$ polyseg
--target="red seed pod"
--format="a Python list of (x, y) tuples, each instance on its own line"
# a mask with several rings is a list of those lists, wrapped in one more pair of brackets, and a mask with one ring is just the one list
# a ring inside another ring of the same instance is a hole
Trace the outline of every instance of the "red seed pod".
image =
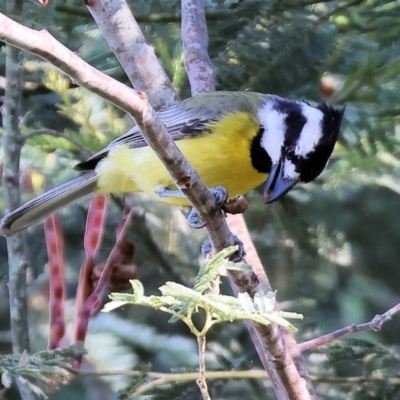
[(64, 244), (59, 217), (56, 215), (50, 215), (45, 221), (45, 236), (48, 255), (49, 275), (49, 287), (50, 325), (50, 334), (48, 348), (53, 349), (61, 346), (65, 333), (65, 320), (64, 316), (65, 294), (65, 277), (64, 252)]
[(107, 197), (103, 196), (96, 196), (92, 198), (89, 208), (87, 217), (86, 228), (84, 239), (84, 245), (86, 253), (87, 258), (95, 257), (101, 245), (102, 240), (104, 232), (105, 221), (107, 209)]
[[(72, 343), (79, 341), (84, 341), (86, 336), (89, 319), (98, 309), (101, 304), (102, 297), (109, 284), (113, 267), (118, 261), (121, 255), (121, 249), (124, 248), (124, 236), (132, 216), (132, 210), (126, 215), (124, 216), (117, 229), (117, 237), (116, 242), (105, 264), (97, 285), (84, 303), (81, 303), (78, 314), (75, 315), (75, 324), (73, 334)], [(81, 356), (77, 361), (78, 365), (80, 366), (82, 360)], [(81, 297), (79, 301), (83, 300)], [(76, 304), (76, 310), (78, 310), (77, 306)]]

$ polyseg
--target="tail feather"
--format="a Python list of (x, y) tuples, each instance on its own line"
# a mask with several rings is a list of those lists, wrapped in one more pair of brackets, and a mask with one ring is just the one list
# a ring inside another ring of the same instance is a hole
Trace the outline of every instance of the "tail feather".
[(6, 236), (12, 236), (18, 232), (23, 230), (36, 223), (60, 209), (68, 205), (91, 195), (94, 191), (96, 187), (97, 177), (95, 173), (91, 172), (46, 192), (29, 201), (20, 207), (6, 215), (0, 220), (0, 234)]

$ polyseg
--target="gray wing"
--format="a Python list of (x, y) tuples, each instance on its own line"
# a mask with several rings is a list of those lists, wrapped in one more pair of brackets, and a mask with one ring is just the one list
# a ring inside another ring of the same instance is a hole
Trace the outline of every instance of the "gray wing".
[[(207, 124), (219, 118), (224, 114), (240, 111), (249, 111), (254, 112), (265, 97), (265, 95), (249, 92), (245, 98), (236, 92), (224, 92), (220, 92), (206, 93), (187, 99), (180, 103), (164, 109), (161, 109), (158, 114), (164, 126), (174, 141), (195, 137), (201, 134), (206, 128)], [(98, 161), (104, 157), (114, 146), (123, 144), (127, 145), (131, 148), (140, 148), (148, 145), (136, 125), (123, 135), (113, 140), (109, 145), (92, 156), (86, 161), (77, 165), (74, 169), (83, 170), (90, 170), (94, 169)]]
[[(205, 129), (205, 124), (217, 116), (208, 115), (210, 117), (195, 118), (190, 110), (183, 108), (180, 103), (176, 105), (159, 111), (158, 114), (162, 123), (171, 137), (176, 141), (185, 138), (198, 135), (201, 131)], [(137, 126), (134, 126), (125, 134), (115, 139), (103, 150), (100, 152), (108, 151), (116, 145), (126, 144), (132, 148), (148, 146)]]

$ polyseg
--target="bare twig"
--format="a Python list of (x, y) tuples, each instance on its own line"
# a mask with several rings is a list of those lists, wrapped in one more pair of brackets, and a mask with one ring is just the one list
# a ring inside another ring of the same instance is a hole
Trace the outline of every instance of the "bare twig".
[[(106, 99), (127, 112), (135, 115), (140, 121), (144, 120), (140, 116), (145, 107), (142, 101), (133, 90), (114, 79), (99, 71), (85, 62), (76, 54), (64, 46), (45, 30), (36, 31), (19, 24), (11, 19), (0, 13), (0, 40), (35, 54), (56, 66), (64, 73), (72, 78), (80, 85), (97, 94), (102, 95)], [(132, 106), (128, 105), (133, 100)]]
[(302, 343), (298, 345), (299, 350), (302, 351), (308, 350), (316, 347), (324, 345), (344, 336), (354, 333), (359, 332), (366, 330), (372, 330), (376, 331), (380, 330), (383, 324), (387, 321), (391, 319), (395, 314), (400, 312), (400, 303), (399, 303), (384, 313), (376, 316), (370, 321), (365, 323), (359, 324), (353, 324), (330, 333), (307, 341)]
[[(198, 377), (198, 372), (178, 373), (147, 372), (146, 375), (149, 378), (154, 380), (138, 387), (134, 394), (138, 395), (161, 386), (172, 383), (190, 381), (195, 381)], [(387, 383), (393, 385), (400, 386), (400, 378), (394, 377), (362, 376), (355, 376), (341, 377), (317, 375), (311, 375), (311, 379), (316, 382), (332, 383), (336, 383), (340, 384), (345, 383), (349, 384), (368, 383)], [(245, 370), (241, 371), (208, 371), (204, 374), (207, 380), (254, 379), (269, 379), (268, 374), (263, 370)], [(71, 372), (82, 378), (94, 376), (139, 376), (143, 375), (143, 371), (127, 370), (113, 370), (81, 371), (71, 370)]]
[(179, 98), (164, 70), (158, 62), (153, 48), (148, 45), (139, 26), (133, 17), (127, 4), (124, 0), (115, 1), (111, 0), (106, 1), (98, 0), (86, 0), (86, 4), (104, 37), (123, 67), (130, 81), (136, 90), (146, 92), (153, 107), (158, 110), (162, 106), (174, 104)]
[(199, 352), (199, 370), (198, 377), (196, 381), (201, 393), (204, 400), (211, 400), (208, 390), (206, 379), (206, 368), (205, 364), (206, 344), (206, 337), (202, 335), (197, 336)]
[[(159, 387), (170, 384), (175, 384), (180, 382), (197, 381), (199, 375), (197, 372), (189, 373), (163, 374), (161, 373), (147, 372), (147, 377), (155, 379), (153, 381), (140, 385), (134, 390), (133, 395), (138, 396), (146, 393)], [(209, 371), (205, 373), (205, 377), (207, 380), (240, 379), (268, 379), (268, 374), (264, 371), (256, 371), (253, 370), (249, 371)], [(139, 376), (144, 374), (140, 371), (118, 371), (123, 374), (115, 374), (118, 375), (122, 375), (126, 376), (129, 372), (133, 374), (127, 376)], [(113, 371), (103, 371), (105, 376), (113, 375)], [(83, 373), (79, 373), (79, 376), (85, 376), (83, 371)]]
[[(183, 382), (194, 381), (198, 380), (198, 373), (194, 372), (182, 373), (183, 372), (175, 373), (146, 372), (146, 376), (153, 381), (138, 386), (132, 394), (136, 396), (142, 395), (161, 386)], [(311, 379), (315, 382), (339, 384), (383, 383), (400, 386), (400, 378), (394, 377), (360, 376), (339, 377), (331, 376), (312, 375)], [(269, 376), (264, 370), (246, 370), (242, 371), (208, 371), (204, 374), (207, 380), (256, 379), (268, 380)], [(96, 376), (126, 376), (130, 377), (143, 375), (143, 371), (121, 370), (104, 371), (100, 370), (96, 371), (80, 371), (72, 370), (71, 372), (82, 378)]]

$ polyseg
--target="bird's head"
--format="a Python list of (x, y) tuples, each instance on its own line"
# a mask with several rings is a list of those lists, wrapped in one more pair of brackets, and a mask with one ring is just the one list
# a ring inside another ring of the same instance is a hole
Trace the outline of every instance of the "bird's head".
[(299, 182), (309, 182), (317, 178), (325, 167), (331, 155), (339, 134), (344, 108), (338, 109), (323, 103), (317, 106), (313, 106), (306, 102), (289, 100), (275, 96), (269, 96), (266, 102), (258, 112), (258, 116), (263, 129), (262, 135), (259, 143), (271, 159), (271, 169), (264, 188), (265, 203), (271, 203), (284, 195)]

